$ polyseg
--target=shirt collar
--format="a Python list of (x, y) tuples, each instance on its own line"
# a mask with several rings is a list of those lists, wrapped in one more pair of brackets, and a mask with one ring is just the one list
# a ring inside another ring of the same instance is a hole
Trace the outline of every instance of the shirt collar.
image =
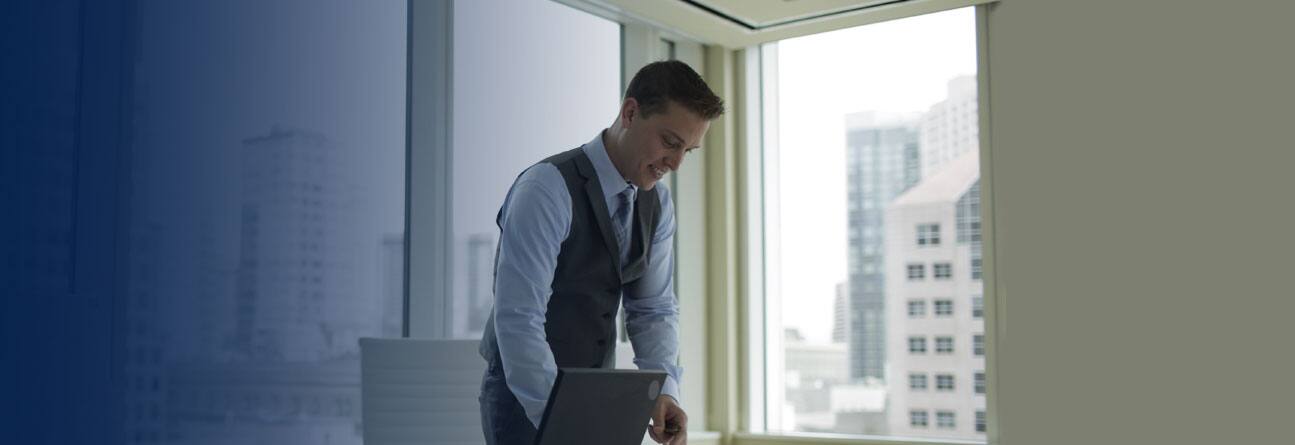
[(611, 160), (602, 139), (603, 132), (601, 130), (591, 141), (582, 146), (582, 150), (589, 158), (595, 169), (605, 198), (609, 200), (622, 192), (628, 187), (632, 189), (631, 198), (634, 198), (638, 191), (638, 187), (627, 181), (620, 173), (614, 165)]

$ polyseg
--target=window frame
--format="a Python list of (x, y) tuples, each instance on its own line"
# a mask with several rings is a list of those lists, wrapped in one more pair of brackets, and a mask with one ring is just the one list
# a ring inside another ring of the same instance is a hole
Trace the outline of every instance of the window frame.
[[(977, 54), (978, 58), (977, 77), (979, 125), (979, 142), (981, 161), (980, 203), (981, 221), (976, 235), (983, 246), (983, 271), (984, 321), (986, 344), (985, 371), (992, 374), (997, 356), (994, 350), (995, 328), (1002, 320), (995, 312), (997, 293), (994, 278), (994, 238), (992, 166), (988, 90), (990, 68), (986, 64), (988, 21), (987, 11), (996, 0), (976, 3), (975, 10)], [(828, 444), (870, 445), (907, 443), (940, 444), (967, 444), (986, 443), (978, 440), (938, 439), (912, 439), (900, 436), (830, 435), (788, 432), (767, 432), (763, 425), (748, 424), (746, 429), (733, 433), (734, 444), (789, 444), (793, 445)], [(776, 130), (762, 127), (761, 118), (769, 125), (777, 124), (777, 116), (762, 116), (759, 112), (747, 114), (736, 124), (744, 130), (734, 134), (758, 134), (762, 136), (755, 146), (747, 146), (744, 152), (767, 156), (778, 152), (768, 139), (777, 135)], [(764, 184), (759, 180), (771, 180), (776, 177), (777, 166), (749, 169), (742, 184), (748, 187), (745, 195), (749, 198), (738, 204), (752, 214), (762, 214), (765, 201), (751, 201), (749, 197), (759, 195)], [(770, 79), (767, 64), (770, 58), (766, 55), (762, 57), (763, 47), (753, 45), (742, 52), (746, 59), (766, 62), (756, 64), (757, 69), (736, 72), (748, 88), (754, 84), (776, 84), (775, 77)], [(745, 367), (764, 368), (766, 379), (772, 379), (778, 371), (753, 358), (764, 357), (781, 346), (770, 334), (763, 345), (754, 344), (737, 353), (745, 355), (740, 361)], [(986, 412), (997, 412), (997, 399), (994, 393), (995, 381), (987, 375)], [(984, 440), (993, 444), (1003, 432), (991, 414)], [(777, 302), (765, 295), (752, 292), (745, 299), (748, 305), (764, 306)], [(709, 171), (720, 182), (735, 171), (713, 166)], [(759, 322), (770, 326), (777, 316), (766, 314)], [(762, 230), (775, 230), (776, 222), (762, 221)], [(767, 273), (765, 287), (773, 286), (777, 277)], [(767, 401), (763, 395), (747, 393), (749, 399)], [(715, 379), (733, 378), (738, 374), (714, 374)], [(927, 12), (936, 12), (972, 4), (961, 4), (953, 7), (934, 9)], [(772, 406), (751, 408), (773, 413)], [(742, 224), (734, 224), (730, 230), (741, 232)], [(727, 319), (724, 323), (742, 323), (743, 319)], [(773, 388), (772, 382), (766, 382), (766, 388)], [(749, 207), (756, 207), (756, 212), (750, 212)], [(760, 128), (752, 132), (752, 126)], [(764, 252), (772, 251), (766, 246)]]

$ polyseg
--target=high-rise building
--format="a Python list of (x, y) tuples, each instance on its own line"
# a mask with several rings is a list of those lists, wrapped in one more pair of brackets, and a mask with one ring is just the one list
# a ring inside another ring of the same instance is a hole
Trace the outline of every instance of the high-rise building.
[(852, 379), (883, 378), (886, 353), (885, 283), (884, 208), (897, 196), (917, 183), (921, 177), (921, 169), (916, 116), (866, 112), (846, 115), (847, 132), (848, 266), (849, 313), (848, 322), (849, 375)]
[(833, 307), (833, 323), (831, 337), (833, 343), (846, 343), (848, 339), (849, 319), (848, 321), (849, 303), (848, 282), (841, 282), (836, 285), (835, 290), (836, 292)]
[(959, 76), (948, 81), (946, 99), (931, 106), (921, 119), (919, 127), (922, 170), (926, 176), (934, 174), (941, 166), (968, 151), (978, 151), (978, 128), (977, 84), (975, 76)]
[(242, 154), (242, 204), (238, 282), (235, 297), (235, 348), (238, 354), (259, 361), (317, 361), (359, 353), (354, 338), (374, 332), (372, 313), (378, 306), (356, 296), (354, 238), (345, 230), (356, 225), (346, 219), (354, 216), (354, 194), (342, 154), (325, 136), (305, 131), (275, 128), (269, 134), (244, 140)]
[(886, 283), (888, 326), (887, 392), (890, 398), (887, 418), (890, 432), (897, 435), (949, 438), (984, 439), (981, 420), (985, 412), (984, 329), (982, 304), (983, 286), (980, 275), (980, 253), (978, 187), (979, 165), (977, 152), (969, 152), (947, 163), (939, 171), (896, 199), (886, 210), (886, 270), (893, 278)]
[(393, 234), (384, 236), (381, 240), (379, 255), (380, 266), (379, 271), (381, 301), (381, 337), (402, 337), (404, 327), (404, 316), (405, 238), (403, 234)]
[(466, 293), (458, 295), (452, 302), (452, 309), (456, 338), (475, 338), (480, 337), (493, 306), (494, 265), (497, 241), (495, 235), (486, 233), (469, 235), (467, 242), (467, 256)]

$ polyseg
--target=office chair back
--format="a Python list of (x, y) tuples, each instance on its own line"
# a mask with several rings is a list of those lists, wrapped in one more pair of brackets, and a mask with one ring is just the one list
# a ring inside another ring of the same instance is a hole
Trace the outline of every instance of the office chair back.
[(441, 340), (361, 338), (362, 412), (364, 445), (420, 445), (433, 444), (456, 445), (484, 445), (480, 419), (478, 395), (486, 363), (477, 353), (478, 340)]

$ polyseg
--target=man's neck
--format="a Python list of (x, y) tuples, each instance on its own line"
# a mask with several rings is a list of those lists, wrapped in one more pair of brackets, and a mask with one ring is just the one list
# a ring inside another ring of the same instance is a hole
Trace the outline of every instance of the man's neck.
[(600, 133), (601, 139), (608, 156), (613, 165), (623, 178), (628, 178), (626, 168), (622, 166), (620, 147), (616, 140), (611, 134), (615, 130), (615, 126), (606, 128)]

